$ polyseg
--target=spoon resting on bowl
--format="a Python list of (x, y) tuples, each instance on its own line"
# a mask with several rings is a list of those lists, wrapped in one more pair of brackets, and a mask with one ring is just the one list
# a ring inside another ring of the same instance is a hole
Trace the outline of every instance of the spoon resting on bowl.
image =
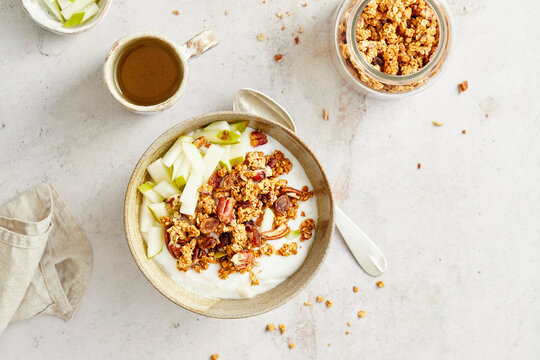
[[(337, 206), (335, 206), (335, 223), (351, 252), (364, 271), (371, 276), (379, 276), (385, 271), (387, 264), (386, 259), (381, 251), (369, 237)], [(259, 91), (245, 88), (238, 91), (235, 96), (233, 102), (233, 111), (251, 113), (276, 122), (286, 127), (296, 133), (296, 127), (291, 117), (287, 111), (274, 100)]]

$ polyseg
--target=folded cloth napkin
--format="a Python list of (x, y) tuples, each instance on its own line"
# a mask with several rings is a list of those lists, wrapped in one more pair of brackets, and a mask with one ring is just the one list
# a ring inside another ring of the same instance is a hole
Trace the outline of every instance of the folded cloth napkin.
[(27, 192), (0, 208), (0, 335), (10, 321), (25, 319), (42, 314), (52, 314), (67, 320), (72, 316), (79, 304), (90, 279), (92, 268), (92, 251), (86, 235), (63, 201), (50, 183), (44, 183)]

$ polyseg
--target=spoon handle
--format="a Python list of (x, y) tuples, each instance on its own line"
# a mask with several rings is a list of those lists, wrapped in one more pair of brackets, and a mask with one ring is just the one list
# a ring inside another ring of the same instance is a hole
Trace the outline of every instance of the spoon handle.
[(342, 236), (354, 257), (366, 273), (372, 276), (379, 276), (385, 271), (387, 264), (386, 259), (381, 251), (355, 223), (340, 209), (336, 205), (335, 210), (335, 221)]

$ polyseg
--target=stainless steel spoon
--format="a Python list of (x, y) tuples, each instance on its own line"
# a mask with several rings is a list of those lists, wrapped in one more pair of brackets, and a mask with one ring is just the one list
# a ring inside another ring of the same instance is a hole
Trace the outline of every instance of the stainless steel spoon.
[[(335, 206), (335, 221), (338, 228), (351, 252), (364, 271), (371, 276), (379, 276), (385, 271), (387, 264), (386, 259), (381, 251), (367, 235), (337, 206)], [(261, 92), (251, 89), (246, 88), (238, 91), (235, 96), (233, 102), (233, 111), (251, 113), (276, 122), (296, 132), (296, 127), (291, 117), (286, 110), (275, 101)]]

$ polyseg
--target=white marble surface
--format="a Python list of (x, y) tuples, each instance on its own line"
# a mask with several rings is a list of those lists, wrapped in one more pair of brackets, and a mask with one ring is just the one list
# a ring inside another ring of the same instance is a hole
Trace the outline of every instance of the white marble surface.
[[(75, 37), (57, 37), (35, 26), (16, 0), (0, 0), (0, 204), (47, 179), (53, 182), (87, 232), (94, 250), (94, 273), (86, 295), (75, 317), (69, 323), (49, 316), (11, 324), (0, 337), (0, 359), (167, 359), (206, 359), (215, 352), (223, 359), (255, 358), (336, 359), (537, 359), (540, 352), (540, 118), (538, 108), (540, 43), (535, 39), (540, 32), (537, 15), (540, 9), (537, 1), (452, 0), (458, 40), (451, 68), (438, 83), (426, 92), (401, 101), (383, 102), (365, 98), (346, 89), (332, 67), (328, 44), (331, 13), (339, 1), (306, 0), (308, 7), (287, 0), (249, 1), (114, 1), (108, 16), (93, 30)], [(250, 319), (224, 321), (195, 316), (163, 298), (142, 276), (131, 257), (123, 234), (122, 217), (124, 190), (136, 161), (153, 139), (173, 124), (197, 114), (230, 108), (234, 92), (243, 87), (254, 87), (278, 99), (295, 117), (300, 133), (325, 165), (340, 204), (382, 248), (389, 261), (383, 290), (356, 265), (339, 235), (335, 235), (330, 255), (318, 276), (299, 296), (275, 311)], [(133, 31), (154, 30), (182, 41), (206, 27), (216, 30), (222, 45), (192, 62), (189, 84), (181, 101), (168, 111), (150, 118), (125, 112), (107, 92), (101, 78), (101, 64), (114, 40)], [(321, 293), (335, 302), (333, 308), (301, 305)], [(286, 335), (263, 331), (267, 322), (287, 323)], [(302, 26), (306, 30), (295, 47), (290, 33)], [(471, 88), (458, 96), (456, 84), (467, 79)], [(292, 10), (292, 16), (281, 21), (273, 13)], [(275, 53), (284, 53), (284, 61), (276, 65), (272, 59)], [(329, 110), (330, 121), (320, 118), (323, 107)], [(265, 42), (255, 40), (259, 31), (269, 36)], [(359, 309), (368, 312), (365, 319), (355, 317)], [(432, 120), (444, 122), (444, 127), (433, 127)], [(288, 340), (297, 343), (293, 351), (287, 347)], [(354, 284), (361, 289), (356, 295), (351, 289)]]

